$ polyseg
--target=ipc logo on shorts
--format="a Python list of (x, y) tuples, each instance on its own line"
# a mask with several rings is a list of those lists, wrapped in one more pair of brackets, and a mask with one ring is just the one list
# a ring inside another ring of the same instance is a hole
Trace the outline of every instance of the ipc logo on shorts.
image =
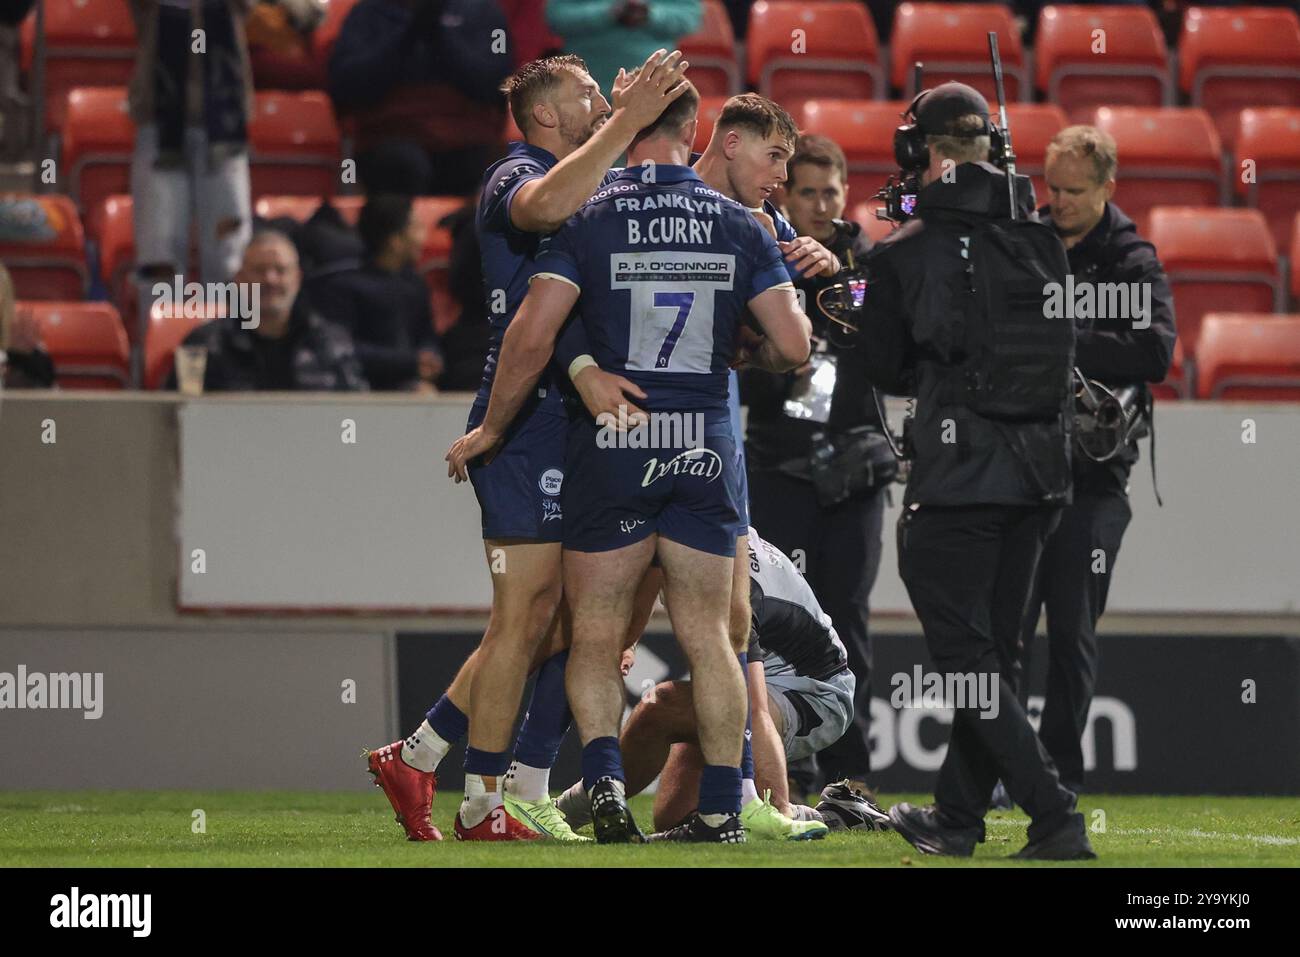
[(549, 496), (558, 496), (560, 493), (564, 476), (562, 471), (558, 469), (548, 469), (542, 473), (539, 479), (539, 487), (542, 492)]

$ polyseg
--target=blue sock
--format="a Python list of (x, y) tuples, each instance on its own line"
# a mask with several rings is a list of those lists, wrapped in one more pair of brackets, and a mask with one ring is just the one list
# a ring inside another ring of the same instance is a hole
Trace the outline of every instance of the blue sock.
[(752, 711), (748, 695), (749, 691), (749, 682), (747, 666), (748, 660), (747, 652), (742, 652), (737, 655), (746, 684), (746, 722), (743, 740), (741, 764), (741, 778), (746, 779), (754, 779), (754, 765), (752, 747)]
[(468, 731), (468, 717), (444, 694), (426, 714), (426, 720), (437, 735), (450, 744), (456, 744)]
[(703, 769), (701, 777), (698, 810), (701, 815), (712, 814), (739, 814), (741, 797), (741, 774), (739, 768), (726, 766), (706, 765)]
[(597, 781), (604, 777), (613, 777), (620, 781), (626, 781), (617, 738), (610, 736), (593, 739), (582, 750), (582, 772), (584, 786), (589, 794)]
[(508, 752), (489, 752), (467, 747), (464, 762), (464, 769), (467, 774), (473, 774), (482, 776), (503, 777), (509, 769), (510, 761), (510, 756)]
[(572, 714), (568, 706), (565, 688), (565, 668), (570, 651), (564, 650), (546, 660), (538, 671), (527, 713), (518, 735), (515, 746), (515, 760), (532, 768), (550, 768), (554, 765), (562, 742), (572, 722)]

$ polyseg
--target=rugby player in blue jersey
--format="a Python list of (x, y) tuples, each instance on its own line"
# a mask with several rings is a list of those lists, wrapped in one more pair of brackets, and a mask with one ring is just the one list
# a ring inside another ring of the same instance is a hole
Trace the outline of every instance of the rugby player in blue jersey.
[[(535, 826), (525, 826), (505, 811), (503, 785), (510, 764), (509, 737), (531, 662), (563, 642), (555, 640), (561, 594), (560, 553), (566, 415), (550, 379), (534, 377), (494, 461), (476, 464), (468, 473), (481, 506), (485, 554), (493, 571), (493, 613), (481, 645), (411, 737), (369, 753), (369, 766), (411, 840), (438, 840), (441, 836), (428, 820), (437, 764), (468, 729), (465, 800), (455, 822), (458, 839), (510, 840), (540, 837), (575, 838), (548, 797), (546, 777), (569, 721), (564, 698), (564, 652), (542, 661), (533, 701), (519, 739), (516, 776), (521, 814)], [(525, 139), (485, 173), (477, 219), (492, 337), (483, 382), (467, 423), (473, 430), (486, 414), (503, 336), (527, 290), (541, 234), (558, 228), (596, 189), (636, 134), (685, 91), (681, 53), (659, 50), (634, 75), (619, 75), (612, 108), (577, 56), (548, 57), (525, 65), (504, 85), (512, 114)]]
[(566, 686), (584, 746), (583, 763), (598, 841), (629, 841), (641, 837), (625, 806), (617, 738), (623, 695), (618, 667), (638, 585), (655, 555), (663, 566), (667, 603), (694, 674), (703, 767), (698, 815), (668, 836), (683, 840), (741, 842), (745, 835), (738, 818), (741, 793), (740, 757), (747, 709), (743, 678), (729, 638), (730, 593), (739, 517), (736, 443), (728, 409), (728, 367), (738, 347), (738, 331), (746, 306), (766, 335), (750, 360), (777, 372), (807, 360), (809, 325), (796, 301), (780, 249), (745, 208), (705, 185), (687, 164), (696, 126), (694, 111), (668, 109), (632, 146), (648, 163), (625, 170), (599, 192), (554, 236), (544, 242), (528, 296), (505, 337), (489, 406), (481, 425), (454, 444), (448, 455), (451, 469), (464, 478), (470, 461), (498, 449), (548, 363), (559, 328), (576, 304), (594, 357), (605, 370), (617, 370), (643, 394), (642, 404), (650, 415), (700, 415), (702, 436), (652, 451), (606, 442), (608, 434), (585, 416), (570, 425), (565, 488), (565, 589), (574, 614), (574, 636)]

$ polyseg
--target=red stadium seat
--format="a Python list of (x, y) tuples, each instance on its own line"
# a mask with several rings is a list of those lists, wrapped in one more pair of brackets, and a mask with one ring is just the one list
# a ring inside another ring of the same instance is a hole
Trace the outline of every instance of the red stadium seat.
[(426, 227), (425, 240), (418, 267), (429, 287), (436, 330), (441, 334), (455, 322), (458, 313), (449, 291), (449, 272), (452, 238), (449, 230), (439, 225), (441, 220), (466, 204), (465, 197), (422, 197), (415, 200), (414, 215)]
[(134, 147), (135, 127), (127, 112), (126, 90), (122, 88), (78, 88), (68, 92), (62, 142), (62, 159), (60, 174), (66, 189), (82, 211), (89, 211), (108, 196), (130, 192), (130, 165)]
[(836, 96), (848, 98), (873, 98), (884, 94), (884, 78), (875, 26), (862, 4), (821, 0), (794, 3), (788, 0), (759, 0), (751, 9), (747, 43), (748, 77), (750, 84), (797, 116), (804, 101), (834, 92)]
[(883, 204), (879, 201), (870, 200), (856, 203), (850, 212), (848, 218), (862, 226), (863, 230), (873, 243), (877, 242), (889, 235), (897, 226), (890, 221), (880, 219), (876, 214), (876, 209), (883, 209)]
[(1173, 104), (1174, 89), (1165, 39), (1154, 13), (1149, 8), (1136, 6), (1050, 5), (1040, 11), (1034, 50), (1037, 88), (1046, 100), (1057, 104), (1078, 121), (1084, 123), (1098, 105), (1159, 106)]
[[(257, 216), (267, 219), (287, 217), (303, 222), (307, 221), (323, 203), (319, 197), (303, 196), (263, 196), (256, 201), (254, 209)], [(355, 226), (358, 220), (361, 208), (365, 202), (365, 196), (332, 196), (329, 200), (349, 225)]]
[[(66, 110), (66, 95), (71, 89), (79, 87), (123, 87), (129, 83), (134, 67), (136, 52), (136, 33), (128, 4), (120, 0), (64, 0), (64, 2), (45, 4), (46, 73), (45, 78), (45, 130), (50, 131), (63, 127)], [(35, 42), (35, 16), (33, 12), (22, 23), (22, 70), (29, 73), (33, 66)]]
[(148, 329), (145, 337), (144, 388), (152, 390), (161, 388), (173, 369), (175, 350), (193, 328), (224, 315), (224, 310), (218, 306), (205, 304), (201, 315), (187, 317), (185, 308), (164, 307), (157, 303), (151, 310)]
[(1192, 392), (1188, 368), (1186, 364), (1182, 339), (1178, 338), (1175, 342), (1173, 356), (1168, 374), (1162, 382), (1149, 386), (1155, 399), (1165, 399), (1174, 400), (1192, 398)]
[(1203, 107), (1212, 116), (1226, 145), (1231, 149), (1239, 111), (1246, 107), (1285, 106), (1300, 107), (1300, 17), (1292, 10), (1259, 7), (1231, 8), (1192, 7), (1186, 11), (1179, 43), (1180, 85), (1193, 105)]
[(1184, 341), (1189, 356), (1199, 363), (1198, 343), (1202, 316), (1215, 311), (1269, 311), (1281, 308), (1283, 296), (1276, 247), (1263, 215), (1258, 210), (1226, 208), (1158, 207), (1152, 210), (1147, 238), (1154, 244), (1172, 287), (1179, 338)]
[(99, 250), (99, 275), (109, 292), (110, 297), (123, 316), (134, 316), (137, 294), (132, 275), (135, 259), (133, 223), (133, 198), (127, 194), (105, 197), (87, 216), (87, 234)]
[(340, 137), (328, 97), (319, 91), (295, 92), (260, 92), (256, 94), (255, 114), (250, 125), (250, 177), (253, 197), (278, 194), (333, 196), (340, 182)]
[(20, 299), (71, 300), (84, 298), (88, 286), (88, 276), (85, 264), (85, 241), (82, 224), (73, 203), (65, 196), (0, 193), (0, 258), (12, 276), (16, 297)]
[(1012, 141), (1017, 160), (1017, 173), (1030, 176), (1033, 181), (1038, 205), (1044, 205), (1049, 202), (1043, 173), (1047, 146), (1056, 134), (1068, 125), (1067, 117), (1060, 107), (1054, 104), (1031, 104), (1026, 103), (1008, 105), (1008, 120), (1012, 136)]
[(54, 363), (57, 383), (66, 388), (94, 388), (121, 389), (127, 384), (129, 377), (129, 350), (127, 337), (117, 310), (111, 304), (96, 302), (28, 302), (19, 302), (18, 309), (29, 311), (35, 319), (46, 347)]
[(1203, 399), (1267, 401), (1300, 401), (1300, 315), (1216, 312), (1205, 316), (1199, 347), (1197, 365), (1197, 396)]
[(724, 96), (714, 96), (710, 97), (702, 97), (698, 114), (698, 124), (693, 148), (697, 152), (703, 152), (709, 144), (715, 124), (724, 104), (728, 98)]
[(720, 0), (704, 0), (701, 28), (698, 32), (682, 39), (676, 44), (690, 64), (690, 78), (702, 96), (728, 96), (739, 92), (740, 77), (734, 33), (729, 16)]
[(897, 171), (892, 144), (894, 130), (902, 123), (901, 115), (908, 103), (897, 101), (819, 99), (806, 102), (798, 115), (802, 131), (828, 136), (843, 149), (848, 163), (850, 196), (855, 202), (872, 195), (882, 186), (887, 175)]
[(969, 3), (908, 3), (899, 4), (895, 12), (891, 37), (891, 84), (908, 101), (915, 95), (913, 69), (914, 62), (922, 61), (924, 87), (931, 88), (943, 82), (957, 80), (978, 89), (993, 106), (996, 102), (987, 35), (990, 30), (996, 30), (1005, 79), (1005, 90), (1008, 101), (1028, 99), (1029, 91), (1024, 52), (1012, 13), (1006, 5)]
[[(1240, 113), (1239, 132), (1236, 138), (1234, 176), (1238, 194), (1244, 197), (1246, 204), (1261, 209), (1267, 217), (1279, 248), (1285, 248), (1290, 239), (1292, 224), (1296, 211), (1300, 209), (1300, 108), (1247, 108)], [(1245, 165), (1248, 161), (1254, 164), (1250, 169)]]
[(1092, 124), (1111, 134), (1117, 142), (1119, 162), (1115, 202), (1143, 228), (1147, 211), (1156, 205), (1218, 205), (1226, 199), (1221, 144), (1210, 118), (1202, 109), (1190, 108), (1100, 107), (1094, 114)]

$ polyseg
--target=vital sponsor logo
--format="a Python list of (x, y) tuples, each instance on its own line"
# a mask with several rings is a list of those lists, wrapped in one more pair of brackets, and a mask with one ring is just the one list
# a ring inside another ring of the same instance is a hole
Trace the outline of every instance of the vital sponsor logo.
[(152, 894), (82, 894), (77, 886), (73, 886), (68, 894), (56, 894), (51, 899), (50, 926), (54, 928), (129, 928), (136, 938), (149, 937), (151, 930)]
[(705, 448), (698, 448), (682, 452), (665, 461), (661, 461), (656, 457), (647, 460), (641, 487), (647, 487), (667, 475), (679, 476), (683, 475), (702, 478), (707, 482), (712, 482), (722, 474), (722, 460), (715, 451)]
[(54, 673), (28, 672), (26, 665), (19, 665), (16, 673), (0, 672), (0, 709), (28, 709), (83, 710), (83, 719), (98, 720), (103, 714), (103, 673)]

